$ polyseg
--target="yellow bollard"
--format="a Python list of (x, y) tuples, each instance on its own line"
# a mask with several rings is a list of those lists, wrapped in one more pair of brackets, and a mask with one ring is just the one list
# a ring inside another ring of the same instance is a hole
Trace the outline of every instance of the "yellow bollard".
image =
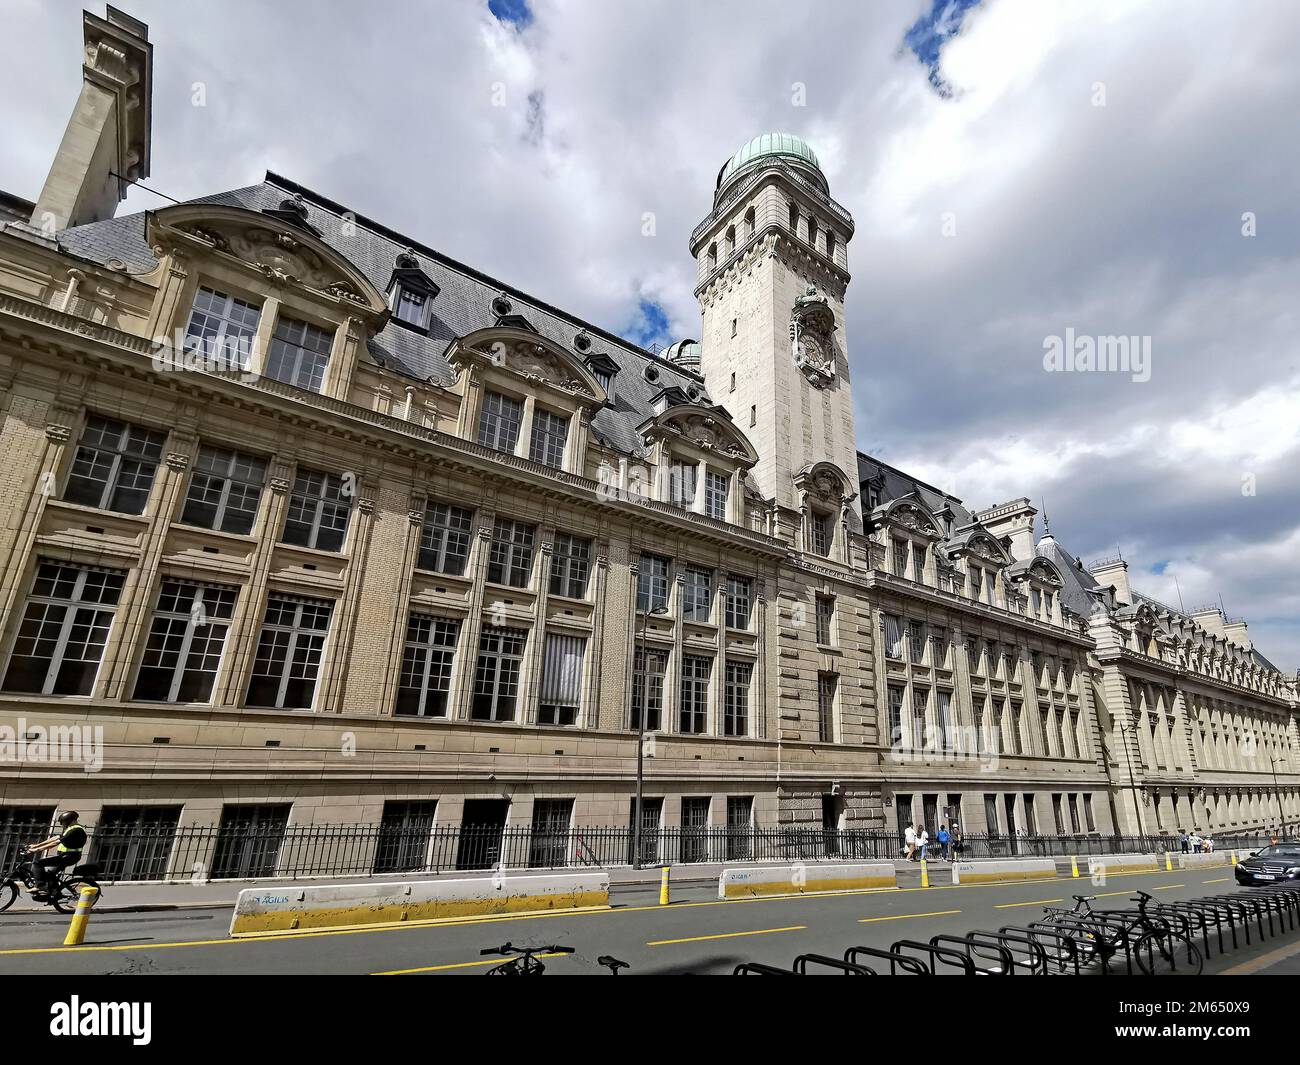
[(929, 880), (928, 875), (927, 860), (923, 859), (920, 861), (921, 881), (921, 888), (929, 888)]
[(1234, 867), (1238, 864), (1238, 858), (1236, 850), (1233, 850), (1230, 854), (1231, 865)]
[(668, 905), (670, 900), (669, 897), (669, 885), (670, 867), (662, 867), (659, 904), (662, 905)]
[(1072, 878), (1079, 878), (1080, 875), (1077, 860), (1077, 856), (1072, 855), (1070, 859), (1071, 863), (1071, 874)]
[(82, 944), (91, 910), (99, 892), (99, 888), (88, 885), (83, 885), (80, 890), (80, 894), (75, 912), (64, 940), (63, 946), (72, 946)]
[(1172, 852), (1167, 851), (1165, 852), (1166, 862), (1166, 871), (1173, 871), (1172, 856)]

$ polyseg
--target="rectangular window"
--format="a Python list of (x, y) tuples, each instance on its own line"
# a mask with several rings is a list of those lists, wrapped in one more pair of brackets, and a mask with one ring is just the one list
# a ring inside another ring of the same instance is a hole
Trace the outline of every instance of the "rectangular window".
[(182, 523), (218, 531), (246, 535), (253, 530), (266, 473), (266, 462), (262, 459), (229, 449), (206, 445), (201, 447), (191, 475), (181, 519)]
[(673, 461), (670, 466), (669, 475), (669, 500), (673, 505), (688, 509), (693, 506), (696, 497), (698, 464), (679, 461)]
[(497, 518), (494, 525), (487, 578), (489, 582), (519, 588), (527, 587), (531, 573), (535, 532), (535, 527), (513, 520)]
[(882, 614), (882, 620), (886, 658), (900, 661), (903, 657), (903, 623), (900, 617), (889, 614)]
[(700, 567), (688, 565), (685, 569), (684, 578), (682, 610), (684, 620), (699, 622), (708, 622), (711, 618), (713, 591), (713, 571)]
[(895, 576), (905, 577), (907, 572), (908, 546), (908, 541), (896, 538), (892, 538), (892, 568)]
[(988, 698), (976, 695), (973, 699), (973, 708), (975, 713), (976, 745), (976, 751), (981, 754), (989, 753), (995, 746), (992, 740), (988, 711)]
[(1033, 616), (1040, 617), (1042, 609), (1042, 596), (1039, 588), (1031, 588), (1030, 597), (1031, 595), (1031, 607)]
[(727, 800), (727, 835), (725, 856), (727, 860), (744, 860), (749, 858), (752, 853), (753, 815), (753, 796), (729, 796)]
[(249, 685), (246, 702), (250, 707), (311, 708), (333, 607), (331, 601), (272, 594), (268, 602)]
[(64, 695), (90, 695), (126, 576), (123, 571), (92, 568), (40, 561), (5, 675), (3, 691)]
[(971, 598), (977, 601), (981, 600), (982, 592), (983, 570), (979, 566), (972, 564), (968, 564), (968, 573), (970, 582), (971, 594)]
[(637, 610), (644, 612), (667, 607), (670, 569), (670, 560), (654, 555), (642, 554), (639, 560), (637, 600)]
[(834, 644), (834, 615), (835, 601), (833, 597), (818, 595), (816, 599), (816, 641), (819, 645), (828, 646)]
[(569, 423), (568, 418), (541, 408), (535, 408), (533, 415), (529, 456), (531, 460), (557, 469), (562, 468)]
[(196, 293), (186, 331), (184, 349), (186, 353), (198, 353), (205, 367), (213, 370), (244, 371), (248, 366), (260, 316), (260, 309), (253, 304), (207, 287), (200, 287)]
[(1027, 835), (1033, 836), (1037, 834), (1036, 801), (1036, 796), (1026, 793), (1024, 799), (1025, 830)]
[(921, 664), (924, 658), (925, 638), (925, 627), (924, 623), (911, 619), (908, 623), (908, 638), (910, 659), (913, 664)]
[(914, 751), (925, 749), (926, 733), (926, 718), (929, 701), (929, 689), (913, 688), (913, 695), (912, 734), (911, 738)]
[(395, 713), (404, 716), (447, 717), (454, 657), (460, 628), (458, 620), (411, 612), (408, 621)]
[(260, 805), (226, 804), (222, 810), (210, 875), (215, 879), (239, 879), (274, 876), (276, 872), (279, 850), (287, 830), (291, 804)]
[(904, 736), (902, 720), (902, 707), (905, 695), (903, 687), (891, 685), (888, 687), (889, 743), (891, 747), (901, 746)]
[(266, 370), (267, 377), (313, 392), (321, 392), (333, 340), (333, 334), (312, 324), (282, 316), (277, 322), (271, 342)]
[(475, 691), (471, 713), (472, 719), (490, 721), (515, 721), (523, 657), (527, 634), (524, 630), (487, 626), (482, 631), (476, 668)]
[(486, 391), (483, 396), (478, 429), (478, 444), (508, 453), (514, 453), (520, 435), (523, 412), (523, 402), (496, 392)]
[(839, 677), (833, 673), (823, 672), (818, 674), (818, 735), (821, 742), (835, 742), (835, 699)]
[(711, 674), (712, 658), (688, 655), (683, 657), (681, 675), (680, 708), (680, 732), (687, 734), (702, 734), (706, 732), (709, 683)]
[(986, 831), (990, 836), (998, 834), (998, 817), (997, 794), (985, 794), (984, 799), (986, 826)]
[(336, 475), (308, 470), (300, 470), (295, 479), (287, 508), (282, 542), (327, 551), (339, 552), (344, 545), (351, 509), (351, 483)]
[(952, 750), (955, 737), (952, 732), (951, 709), (952, 694), (947, 691), (937, 691), (937, 717), (938, 739), (942, 750)]
[(937, 668), (946, 668), (948, 663), (948, 635), (946, 629), (940, 626), (931, 626), (929, 644), (930, 642), (931, 665)]
[(967, 637), (965, 643), (968, 669), (974, 675), (982, 674), (983, 664), (978, 638), (974, 637)]
[(587, 639), (582, 637), (554, 634), (548, 634), (545, 641), (543, 659), (543, 674), (538, 721), (542, 724), (569, 726), (576, 723), (581, 703), (583, 669)]
[(740, 630), (750, 629), (752, 610), (752, 583), (749, 578), (732, 575), (728, 575), (726, 582), (725, 622), (727, 627)]
[(399, 286), (396, 294), (394, 314), (397, 319), (412, 325), (423, 328), (425, 324), (425, 311), (427, 300), (425, 294), (409, 287)]
[(833, 520), (830, 515), (817, 512), (810, 514), (812, 549), (814, 553), (823, 557), (829, 557), (834, 538), (833, 529)]
[(90, 414), (81, 435), (63, 497), (65, 501), (105, 510), (137, 515), (144, 511), (166, 440), (165, 433)]
[(529, 842), (529, 855), (528, 864), (530, 868), (557, 868), (567, 865), (570, 829), (573, 815), (574, 802), (573, 798), (534, 799), (533, 815)]
[(1054, 793), (1051, 798), (1055, 829), (1057, 835), (1064, 835), (1066, 831), (1064, 819), (1064, 812), (1063, 799), (1062, 795), (1058, 793)]
[(411, 872), (428, 868), (430, 843), (437, 805), (436, 800), (422, 801), (385, 801), (376, 843), (376, 848), (372, 871), (376, 873)]
[(729, 487), (729, 479), (725, 476), (709, 470), (705, 475), (705, 511), (708, 516), (723, 521), (727, 520), (727, 507)]
[(926, 545), (921, 544), (913, 544), (911, 553), (913, 576), (914, 583), (924, 583), (924, 571), (928, 553)]
[(202, 703), (211, 699), (238, 592), (238, 588), (164, 579), (160, 591), (133, 696), (135, 700)]
[(723, 734), (729, 736), (747, 736), (749, 729), (749, 699), (753, 667), (752, 663), (727, 660), (725, 667), (725, 681)]
[(549, 592), (553, 594), (579, 599), (585, 598), (586, 594), (590, 567), (590, 553), (591, 541), (565, 533), (557, 533), (554, 541), (551, 562)]
[(631, 729), (641, 729), (641, 714), (645, 713), (645, 731), (657, 731), (661, 729), (668, 655), (666, 651), (637, 649), (634, 659)]
[(417, 564), (418, 568), (456, 576), (463, 575), (468, 560), (472, 531), (473, 511), (458, 506), (430, 501), (426, 505)]

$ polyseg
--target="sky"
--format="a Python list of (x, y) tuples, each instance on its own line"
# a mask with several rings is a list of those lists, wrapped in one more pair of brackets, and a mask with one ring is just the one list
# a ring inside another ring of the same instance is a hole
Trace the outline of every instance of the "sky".
[[(269, 168), (576, 315), (649, 346), (700, 333), (688, 233), (707, 213), (718, 168), (750, 136), (775, 129), (800, 134), (816, 149), (835, 198), (856, 218), (845, 312), (860, 447), (980, 507), (1024, 495), (1049, 514), (1053, 535), (1085, 562), (1122, 552), (1134, 587), (1176, 608), (1218, 604), (1248, 620), (1255, 645), (1280, 668), (1300, 668), (1300, 209), (1297, 205), (1300, 5), (1284, 0), (1145, 2), (1138, 0), (726, 0), (638, 3), (597, 0), (396, 0), (364, 5), (331, 0), (119, 0), (120, 7), (148, 23), (155, 48), (151, 187), (179, 200), (256, 182)], [(12, 46), (0, 71), (0, 188), (35, 199), (79, 88), (80, 4), (62, 0), (0, 0)], [(1129, 373), (1044, 362), (1054, 338), (1076, 347), (1104, 337), (1132, 337)], [(136, 189), (123, 212), (167, 202)]]

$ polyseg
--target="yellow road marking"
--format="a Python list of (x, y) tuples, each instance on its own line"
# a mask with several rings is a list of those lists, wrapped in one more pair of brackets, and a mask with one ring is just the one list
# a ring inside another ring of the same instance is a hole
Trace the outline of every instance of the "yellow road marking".
[[(374, 934), (438, 927), (458, 927), (473, 924), (565, 917), (579, 917), (663, 910), (657, 905), (615, 906), (607, 909), (436, 919), (369, 928), (332, 929), (307, 932), (292, 932), (266, 937), (211, 939), (193, 941), (141, 943), (97, 946), (15, 948), (0, 950), (0, 956), (76, 952), (102, 952), (186, 948), (221, 945), (263, 943), (337, 935)], [(995, 882), (978, 884), (942, 885), (925, 888), (920, 887), (861, 889), (814, 896), (823, 898), (838, 895), (889, 894), (923, 891), (994, 889), (1018, 886), (1019, 882)], [(779, 896), (672, 903), (672, 909), (744, 904), (776, 903), (808, 898), (808, 895)], [(1164, 871), (1108, 872), (1108, 879), (1130, 876), (1154, 876), (1167, 875)], [(1022, 883), (1078, 883), (1069, 875)], [(1118, 896), (1127, 892), (1109, 893)]]
[(871, 923), (904, 919), (957, 914), (963, 912), (958, 909), (943, 911), (936, 911), (928, 913), (884, 916), (874, 917), (859, 919), (859, 923)]
[(1156, 886), (1152, 888), (1153, 891), (1166, 890), (1170, 890), (1185, 887), (1185, 884), (1172, 884), (1174, 885)]
[(1064, 902), (1064, 899), (1049, 899), (1047, 900), (1037, 900), (1033, 901), (1004, 904), (996, 904), (994, 908), (1000, 909), (1005, 908), (1013, 908), (1027, 906), (1041, 905)]
[(1241, 963), (1223, 971), (1219, 975), (1243, 975), (1252, 973), (1277, 961), (1285, 960), (1300, 951), (1300, 946), (1292, 944), (1274, 950), (1253, 959)]
[(1215, 879), (1201, 882), (1206, 885), (1228, 882), (1233, 878), (1221, 878)]
[(748, 936), (785, 932), (800, 930), (804, 930), (808, 927), (801, 925), (769, 929), (737, 932), (648, 942), (647, 946), (655, 946), (679, 944)]
[[(400, 975), (440, 971), (500, 964), (509, 959), (498, 957), (476, 961), (446, 964), (417, 968), (378, 972), (370, 975)], [(566, 954), (552, 953), (534, 955), (535, 958), (553, 958), (569, 956)]]

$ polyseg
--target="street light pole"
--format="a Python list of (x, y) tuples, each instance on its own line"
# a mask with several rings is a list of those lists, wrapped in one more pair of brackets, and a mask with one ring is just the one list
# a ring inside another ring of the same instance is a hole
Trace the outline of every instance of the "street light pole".
[[(643, 659), (643, 694), (642, 705), (637, 716), (637, 743), (636, 788), (634, 806), (633, 845), (633, 869), (641, 870), (642, 815), (643, 801), (645, 719), (648, 711), (649, 687), (648, 656), (646, 642), (649, 615), (667, 613), (663, 605), (651, 609), (648, 597), (646, 607), (641, 612), (642, 621), (640, 643), (640, 649)], [(631, 699), (635, 711), (635, 659), (637, 649), (634, 644), (633, 677)]]
[(1124, 742), (1130, 779), (1130, 788), (1134, 803), (1135, 815), (1137, 819), (1138, 836), (1144, 835), (1139, 800), (1135, 783), (1132, 760), (1132, 753), (1127, 741), (1127, 736), (1130, 730), (1127, 722), (1120, 720), (1120, 728), (1124, 738)]

